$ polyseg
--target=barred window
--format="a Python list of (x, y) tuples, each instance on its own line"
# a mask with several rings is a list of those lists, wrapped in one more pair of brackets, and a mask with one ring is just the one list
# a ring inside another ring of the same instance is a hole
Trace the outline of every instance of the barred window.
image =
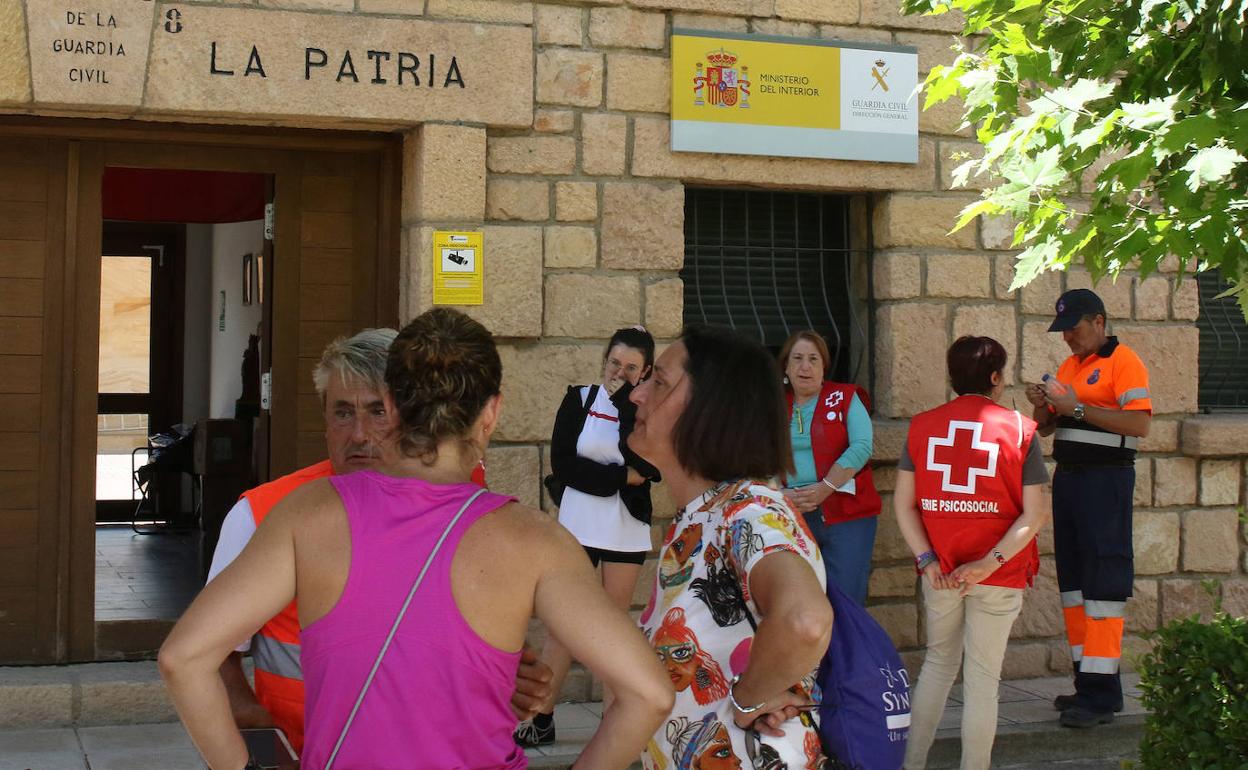
[(837, 381), (871, 384), (873, 373), (870, 352), (873, 346), (868, 312), (871, 250), (866, 197), (828, 194), (687, 188), (685, 203), (684, 322), (730, 326), (759, 340), (775, 353), (793, 331), (812, 328), (826, 337), (832, 358), (829, 376)]
[(1248, 326), (1236, 301), (1230, 297), (1215, 299), (1217, 295), (1230, 287), (1216, 270), (1196, 274), (1199, 289), (1200, 313), (1197, 323), (1199, 331), (1199, 374), (1198, 407), (1204, 412), (1235, 410), (1248, 410)]

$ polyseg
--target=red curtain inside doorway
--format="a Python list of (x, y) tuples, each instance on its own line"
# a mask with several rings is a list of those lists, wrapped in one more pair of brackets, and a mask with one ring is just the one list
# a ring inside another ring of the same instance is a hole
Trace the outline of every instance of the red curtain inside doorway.
[(256, 220), (264, 218), (265, 178), (263, 174), (193, 170), (174, 170), (110, 167), (105, 169), (103, 181), (103, 218), (107, 220), (212, 224)]

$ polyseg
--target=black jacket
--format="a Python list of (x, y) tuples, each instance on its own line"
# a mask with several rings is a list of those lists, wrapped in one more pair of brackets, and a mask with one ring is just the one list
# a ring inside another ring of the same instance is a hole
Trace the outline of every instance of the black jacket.
[[(606, 497), (619, 493), (625, 507), (633, 517), (646, 524), (650, 523), (652, 511), (650, 492), (651, 482), (660, 480), (660, 472), (628, 448), (626, 440), (635, 425), (636, 406), (628, 399), (633, 387), (625, 383), (610, 399), (618, 411), (620, 419), (620, 449), (626, 465), (603, 464), (578, 456), (576, 448), (588, 412), (582, 401), (581, 386), (570, 386), (556, 415), (551, 441), (551, 461), (554, 475), (566, 485), (587, 494)], [(647, 479), (642, 485), (631, 486), (627, 484), (627, 467), (631, 467)]]

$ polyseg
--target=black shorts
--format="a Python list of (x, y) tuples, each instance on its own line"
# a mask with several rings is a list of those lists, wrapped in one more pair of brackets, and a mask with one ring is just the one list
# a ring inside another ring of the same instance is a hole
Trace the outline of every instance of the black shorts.
[(648, 552), (622, 552), (583, 546), (592, 563), (596, 567), (602, 562), (633, 564), (643, 565)]

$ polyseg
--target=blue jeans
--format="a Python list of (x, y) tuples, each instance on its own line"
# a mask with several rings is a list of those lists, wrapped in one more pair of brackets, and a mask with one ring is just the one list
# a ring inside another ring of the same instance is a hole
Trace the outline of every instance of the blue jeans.
[(877, 515), (825, 526), (819, 509), (803, 514), (813, 534), (822, 554), (828, 583), (836, 586), (864, 607), (868, 592), (868, 585), (878, 521)]

